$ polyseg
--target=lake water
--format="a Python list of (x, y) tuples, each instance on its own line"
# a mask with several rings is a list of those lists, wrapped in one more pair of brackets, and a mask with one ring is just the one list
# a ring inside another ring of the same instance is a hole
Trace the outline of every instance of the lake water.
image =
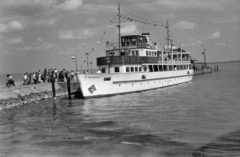
[(27, 105), (0, 114), (0, 157), (18, 156), (19, 157), (34, 156), (39, 157), (45, 156), (50, 157), (54, 156), (66, 157), (64, 156), (105, 157), (140, 157), (153, 157), (158, 156), (162, 157), (183, 156), (207, 156), (223, 156), (221, 157), (231, 156), (240, 157), (240, 62), (234, 63), (225, 63), (217, 64), (222, 71), (217, 73), (195, 76), (192, 82), (166, 88), (137, 93), (83, 100), (75, 98), (69, 100), (65, 98), (59, 98), (55, 101), (50, 99)]

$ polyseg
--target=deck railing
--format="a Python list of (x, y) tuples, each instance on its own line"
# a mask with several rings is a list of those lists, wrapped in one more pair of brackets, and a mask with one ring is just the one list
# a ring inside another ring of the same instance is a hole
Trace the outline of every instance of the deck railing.
[[(140, 48), (149, 49), (156, 49), (156, 46), (151, 46), (145, 43), (132, 44), (122, 43), (121, 46), (121, 50), (132, 49), (142, 49)], [(106, 45), (106, 51), (112, 51), (119, 50), (119, 44), (117, 43), (110, 43)]]

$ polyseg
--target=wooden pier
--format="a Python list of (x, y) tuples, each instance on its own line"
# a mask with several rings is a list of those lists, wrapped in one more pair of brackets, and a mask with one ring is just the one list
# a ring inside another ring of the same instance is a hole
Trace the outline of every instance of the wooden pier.
[(213, 67), (208, 66), (207, 62), (206, 64), (203, 62), (195, 62), (197, 63), (193, 63), (193, 65), (194, 75), (198, 75), (210, 73), (217, 72), (219, 71), (218, 65), (214, 65)]

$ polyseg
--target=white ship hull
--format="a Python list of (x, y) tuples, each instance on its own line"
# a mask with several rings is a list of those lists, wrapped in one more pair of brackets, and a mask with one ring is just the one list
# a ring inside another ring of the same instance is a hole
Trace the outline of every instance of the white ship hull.
[(97, 74), (81, 74), (77, 75), (80, 86), (81, 93), (84, 98), (107, 96), (127, 93), (138, 92), (148, 90), (165, 87), (179, 84), (188, 82), (192, 80), (193, 76), (193, 69), (188, 69), (186, 70), (169, 71), (155, 72), (147, 72), (131, 73)]

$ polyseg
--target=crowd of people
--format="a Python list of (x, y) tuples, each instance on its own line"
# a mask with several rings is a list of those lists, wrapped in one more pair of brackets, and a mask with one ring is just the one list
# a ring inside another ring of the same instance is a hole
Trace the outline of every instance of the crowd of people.
[[(55, 69), (44, 69), (43, 71), (39, 70), (36, 72), (28, 72), (24, 73), (22, 83), (24, 85), (28, 85), (44, 83), (51, 82), (52, 78), (53, 80), (54, 78), (55, 82), (63, 82), (67, 81), (67, 78), (70, 78), (70, 81), (77, 81), (77, 79), (75, 76), (75, 74), (79, 74), (79, 71), (68, 71), (65, 69), (60, 70), (62, 71), (58, 71), (56, 67)], [(15, 83), (12, 76), (13, 75), (7, 74), (6, 83), (6, 87), (15, 86)], [(83, 71), (84, 74), (87, 74), (88, 72)], [(97, 72), (97, 73), (101, 73), (99, 69)]]
[[(64, 69), (63, 69), (60, 71), (59, 72), (56, 68), (54, 69), (45, 69), (42, 71), (40, 70), (36, 72), (27, 73), (29, 72), (24, 73), (23, 78), (22, 84), (24, 85), (28, 85), (44, 83), (51, 82), (52, 79), (57, 82), (63, 82), (67, 81), (68, 76), (70, 79), (70, 81), (76, 81), (75, 74), (74, 70), (73, 72), (72, 70), (71, 72)], [(8, 74), (7, 73), (6, 82), (6, 87), (15, 86), (15, 82), (13, 79), (12, 75)], [(78, 73), (77, 71), (76, 73)]]
[(75, 73), (72, 71), (70, 72), (64, 69), (63, 69), (60, 71), (59, 72), (56, 68), (54, 69), (44, 69), (41, 73), (40, 69), (39, 71), (30, 73), (26, 72), (23, 76), (23, 85), (36, 84), (50, 82), (52, 78), (53, 79), (56, 81), (61, 82), (63, 82), (67, 80), (67, 77), (70, 77), (71, 79), (71, 81), (75, 81), (74, 77)]

